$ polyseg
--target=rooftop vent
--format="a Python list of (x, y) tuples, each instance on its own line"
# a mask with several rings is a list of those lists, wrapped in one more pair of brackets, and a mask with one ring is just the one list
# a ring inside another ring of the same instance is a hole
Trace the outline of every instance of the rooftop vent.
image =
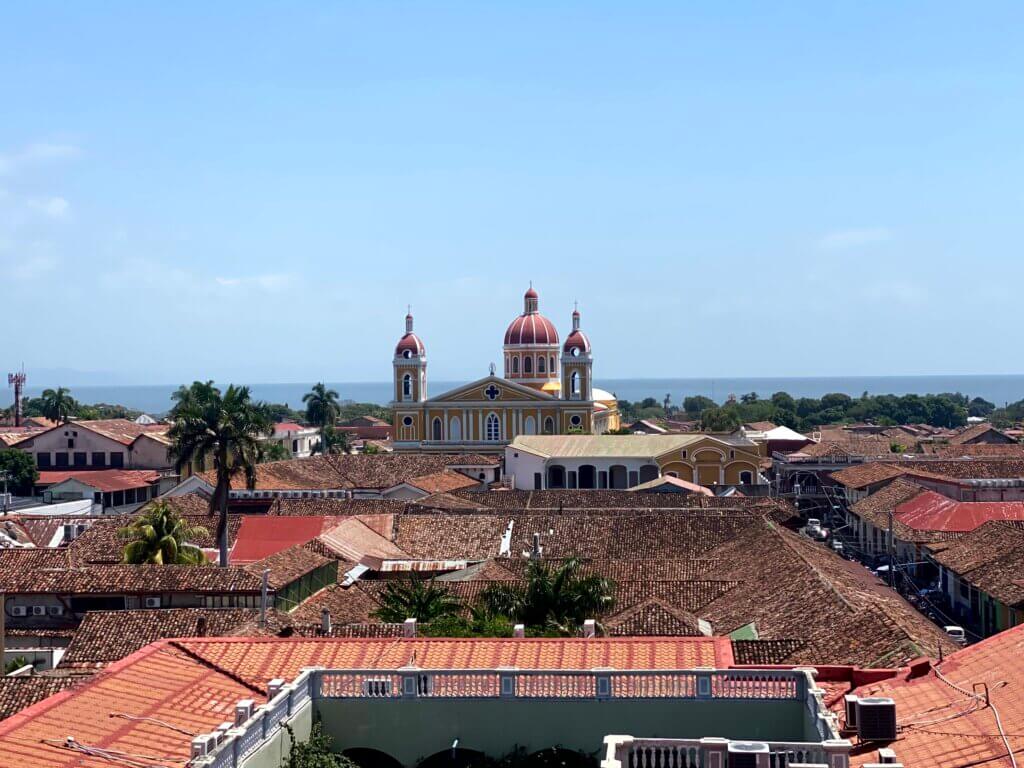
[(196, 735), (191, 741), (191, 758), (204, 757), (209, 754), (216, 748), (218, 741), (217, 734), (212, 733)]
[(859, 698), (857, 705), (856, 719), (858, 736), (864, 741), (892, 741), (896, 739), (896, 708), (894, 699), (881, 697)]
[(759, 755), (769, 756), (769, 748), (767, 744), (762, 742), (741, 742), (731, 741), (728, 746), (728, 762), (729, 768), (757, 768)]
[(593, 638), (596, 634), (596, 621), (593, 619), (586, 619), (583, 624), (583, 636), (586, 638)]
[(251, 699), (245, 699), (237, 702), (235, 710), (235, 725), (240, 726), (241, 725), (251, 718), (254, 707), (254, 701)]
[(525, 638), (525, 626), (522, 624), (516, 624), (513, 628), (513, 638)]
[(321, 612), (321, 630), (324, 635), (330, 636), (332, 628), (330, 611), (326, 608), (323, 608)]

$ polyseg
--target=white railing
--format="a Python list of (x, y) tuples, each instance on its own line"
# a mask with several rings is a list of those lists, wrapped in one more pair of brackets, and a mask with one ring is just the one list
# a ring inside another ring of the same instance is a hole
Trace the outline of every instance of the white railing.
[[(605, 737), (605, 753), (600, 768), (727, 768), (730, 740), (719, 738), (684, 739), (642, 738), (617, 735)], [(837, 739), (819, 743), (766, 741), (767, 753), (763, 753), (758, 760), (758, 768), (784, 768), (796, 764), (815, 764), (826, 765), (830, 768), (848, 768), (851, 742)]]
[[(772, 670), (747, 669), (733, 670), (698, 669), (694, 670), (529, 670), (509, 668), (453, 670), (431, 670), (407, 667), (389, 670), (374, 669), (348, 670), (304, 669), (292, 683), (283, 686), (266, 704), (256, 707), (244, 722), (225, 725), (216, 732), (216, 748), (193, 758), (189, 765), (195, 768), (236, 768), (278, 732), (282, 724), (315, 699), (453, 699), (588, 700), (630, 699), (804, 701), (810, 719), (822, 739), (822, 743), (770, 742), (770, 762), (760, 768), (785, 768), (791, 763), (826, 762), (833, 768), (847, 767), (821, 759), (827, 742), (837, 736), (834, 719), (823, 704), (823, 691), (815, 686), (812, 669)], [(626, 736), (608, 736), (602, 768), (728, 768), (725, 762), (708, 761), (709, 749), (722, 761), (726, 754), (718, 748), (729, 743), (726, 739), (636, 739)]]
[(326, 698), (444, 698), (612, 699), (635, 698), (691, 699), (800, 700), (806, 697), (813, 680), (805, 672), (792, 670), (655, 670), (623, 671), (611, 669), (571, 670), (476, 669), (466, 670), (428, 670), (410, 667), (396, 670), (323, 670), (314, 673), (312, 690), (315, 696)]

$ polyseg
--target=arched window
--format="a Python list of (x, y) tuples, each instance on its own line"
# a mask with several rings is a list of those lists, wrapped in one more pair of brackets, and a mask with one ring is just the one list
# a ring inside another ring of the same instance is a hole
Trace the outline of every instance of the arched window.
[(449, 425), (449, 439), (452, 441), (461, 441), (461, 422), (459, 416), (455, 416), (451, 418)]
[(545, 360), (546, 360), (544, 356), (540, 356), (538, 359), (538, 373), (546, 373), (546, 365)]
[(532, 356), (525, 356), (523, 362), (523, 374), (532, 374)]
[(403, 397), (412, 397), (412, 378), (411, 374), (407, 373), (403, 376), (402, 383), (402, 391)]
[(739, 474), (739, 484), (752, 484), (752, 473), (749, 471), (741, 471)]
[(486, 417), (485, 426), (485, 439), (488, 441), (496, 441), (500, 440), (500, 423), (497, 415), (492, 412)]
[(580, 375), (578, 371), (573, 371), (570, 377), (570, 393), (573, 398), (579, 398), (580, 394)]
[(554, 433), (554, 421), (552, 417), (549, 416), (544, 419), (544, 434), (550, 435)]
[(528, 435), (532, 435), (536, 434), (536, 422), (533, 416), (526, 416), (524, 423), (524, 434)]
[(552, 356), (549, 359), (549, 370), (553, 372), (556, 370), (555, 358), (556, 357)]
[(443, 432), (442, 422), (440, 418), (434, 417), (432, 424), (432, 439), (436, 441), (442, 440)]
[(512, 361), (512, 374), (519, 374), (519, 360), (518, 356), (513, 356)]

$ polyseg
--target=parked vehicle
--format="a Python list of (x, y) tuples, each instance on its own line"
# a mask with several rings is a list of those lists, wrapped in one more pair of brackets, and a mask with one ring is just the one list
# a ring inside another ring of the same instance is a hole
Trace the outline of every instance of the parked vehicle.
[(966, 645), (967, 641), (965, 630), (961, 627), (956, 625), (948, 625), (943, 627), (944, 630), (949, 637), (959, 644)]

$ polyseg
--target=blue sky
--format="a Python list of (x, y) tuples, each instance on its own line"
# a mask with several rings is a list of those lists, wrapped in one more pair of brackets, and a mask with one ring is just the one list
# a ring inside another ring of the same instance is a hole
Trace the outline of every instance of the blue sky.
[(253, 381), (384, 380), (407, 303), (412, 303), (435, 380), (477, 377), (499, 356), (502, 335), (532, 278), (545, 311), (565, 333), (575, 298), (593, 342), (599, 377), (859, 375), (1020, 372), (1024, 134), (1024, 5), (1017, 3), (603, 3), (597, 2), (367, 3), (33, 3), (4, 8), (0, 24), (0, 268), (6, 293), (1, 365), (111, 372), (120, 382), (173, 383), (199, 377)]

